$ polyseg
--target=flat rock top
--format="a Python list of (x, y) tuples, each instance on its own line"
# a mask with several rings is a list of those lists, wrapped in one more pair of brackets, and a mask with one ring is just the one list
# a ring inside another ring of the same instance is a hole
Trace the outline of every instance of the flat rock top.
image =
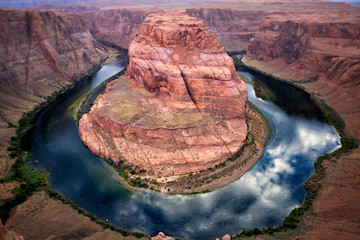
[(168, 108), (165, 100), (157, 97), (157, 93), (152, 93), (139, 86), (130, 78), (126, 76), (122, 76), (109, 84), (106, 93), (100, 97), (96, 103), (95, 108), (99, 113), (100, 116), (107, 118), (116, 123), (124, 125), (129, 124), (148, 129), (165, 128), (171, 129), (191, 127), (197, 125), (204, 125), (209, 123), (220, 122), (222, 118), (214, 114), (209, 114), (197, 112), (192, 112), (172, 111)]
[(215, 36), (208, 30), (205, 23), (202, 19), (191, 17), (182, 11), (161, 11), (151, 14), (149, 14), (142, 24), (138, 33), (134, 41), (140, 43), (150, 45), (154, 47), (158, 47), (179, 49), (183, 52), (186, 50), (201, 49), (201, 51), (209, 53), (224, 53), (224, 48), (219, 43)]
[(360, 19), (360, 10), (359, 13), (353, 13), (351, 14), (347, 12), (341, 13), (325, 13), (303, 14), (282, 14), (284, 15), (277, 14), (266, 16), (265, 19), (269, 20), (273, 20), (277, 21), (282, 22), (290, 21), (300, 23), (311, 23), (315, 24), (320, 23), (329, 23), (333, 24), (338, 23), (359, 23)]

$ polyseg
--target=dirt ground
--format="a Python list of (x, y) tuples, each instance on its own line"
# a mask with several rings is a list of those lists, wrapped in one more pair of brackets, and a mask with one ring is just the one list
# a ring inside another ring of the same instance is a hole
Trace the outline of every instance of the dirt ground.
[(29, 200), (18, 206), (12, 213), (5, 226), (8, 230), (12, 230), (23, 236), (27, 240), (41, 240), (53, 235), (60, 239), (89, 239), (87, 240), (104, 239), (108, 240), (115, 239), (139, 239), (135, 237), (124, 237), (119, 233), (109, 230), (105, 230), (99, 225), (93, 222), (88, 218), (80, 214), (75, 210), (59, 201), (51, 199), (43, 190), (32, 195)]

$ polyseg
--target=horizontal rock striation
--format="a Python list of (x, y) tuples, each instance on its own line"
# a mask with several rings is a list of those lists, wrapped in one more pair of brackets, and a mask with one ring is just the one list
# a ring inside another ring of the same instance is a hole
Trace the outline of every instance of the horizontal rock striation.
[(3, 120), (16, 124), (17, 120), (23, 112), (28, 110), (37, 103), (43, 101), (45, 97), (61, 87), (68, 84), (73, 80), (81, 76), (89, 70), (93, 66), (98, 64), (107, 57), (107, 51), (103, 46), (97, 43), (88, 30), (85, 29), (79, 17), (62, 13), (46, 12), (27, 10), (6, 10), (0, 9), (0, 52), (1, 56), (0, 63), (0, 114)]
[(110, 158), (116, 162), (124, 159), (131, 164), (143, 167), (155, 174), (180, 174), (212, 167), (236, 153), (241, 147), (248, 131), (245, 121), (245, 107), (247, 100), (246, 88), (237, 75), (232, 60), (225, 52), (215, 37), (205, 26), (203, 21), (180, 12), (162, 12), (149, 15), (141, 26), (139, 33), (129, 47), (127, 75), (110, 83), (105, 94), (99, 97), (88, 114), (84, 115), (79, 122), (79, 130), (81, 138), (91, 151), (104, 158)]
[(132, 78), (141, 86), (151, 92), (157, 92), (166, 98), (173, 111), (179, 110), (189, 112), (213, 113), (233, 117), (239, 117), (243, 115), (246, 96), (245, 88), (238, 89), (233, 79), (238, 79), (232, 60), (225, 52), (214, 35), (206, 28), (203, 20), (185, 15), (181, 13), (170, 17), (166, 14), (162, 15), (150, 15), (143, 23), (137, 36), (129, 46), (129, 57), (127, 69), (127, 75)]
[(138, 9), (102, 9), (100, 10), (80, 13), (79, 15), (86, 26), (90, 31), (94, 38), (102, 42), (114, 44), (119, 47), (127, 49), (129, 45), (136, 35), (139, 29), (140, 25), (144, 20), (150, 11)]
[(353, 67), (359, 63), (360, 49), (360, 33), (359, 14), (352, 14), (302, 15), (276, 15), (265, 17), (259, 29), (254, 38), (250, 42), (246, 56), (259, 61), (287, 75), (294, 80), (316, 80), (325, 77), (330, 80), (337, 81), (342, 73), (337, 72), (347, 70), (354, 71)]
[[(251, 40), (244, 62), (263, 71), (271, 73), (279, 77), (308, 83), (302, 85), (310, 92), (317, 92), (331, 106), (345, 118), (352, 129), (360, 129), (358, 115), (360, 111), (360, 104), (353, 104), (360, 101), (360, 86), (359, 82), (360, 76), (360, 13), (356, 12), (348, 12), (311, 15), (312, 16), (299, 14), (290, 16), (286, 15), (276, 15), (265, 17), (255, 37)], [(353, 133), (356, 137), (358, 132)]]

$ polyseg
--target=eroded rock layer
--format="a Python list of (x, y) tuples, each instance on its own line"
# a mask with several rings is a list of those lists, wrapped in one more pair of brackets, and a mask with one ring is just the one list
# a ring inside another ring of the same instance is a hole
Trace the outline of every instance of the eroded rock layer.
[(82, 117), (79, 122), (80, 135), (84, 143), (96, 154), (104, 158), (111, 158), (116, 162), (123, 159), (134, 165), (138, 165), (152, 171), (156, 174), (179, 174), (211, 167), (236, 153), (241, 147), (246, 137), (247, 129), (245, 121), (245, 107), (247, 100), (246, 88), (237, 75), (232, 60), (226, 53), (213, 34), (205, 26), (202, 20), (188, 16), (182, 12), (162, 12), (149, 15), (141, 26), (139, 33), (130, 46), (127, 74), (109, 84), (106, 92), (94, 104), (90, 112)]
[(75, 15), (42, 11), (22, 10), (8, 10), (0, 9), (0, 52), (1, 56), (0, 61), (0, 111), (1, 121), (5, 121), (12, 124), (16, 124), (18, 119), (22, 113), (29, 110), (37, 103), (44, 101), (44, 97), (51, 95), (52, 92), (67, 84), (86, 73), (90, 68), (98, 64), (107, 57), (107, 51), (103, 46), (96, 42), (87, 29), (83, 25), (79, 17)]
[[(328, 104), (343, 116), (347, 118), (348, 123), (354, 129), (359, 129), (358, 115), (360, 111), (360, 105), (355, 103), (360, 102), (360, 83), (360, 12), (346, 13), (318, 14), (310, 16), (301, 14), (293, 15), (276, 15), (265, 17), (257, 33), (250, 43), (244, 62), (263, 71), (271, 73), (282, 78), (294, 80), (304, 84), (307, 91), (314, 92), (326, 100)], [(357, 136), (358, 132), (352, 133)]]

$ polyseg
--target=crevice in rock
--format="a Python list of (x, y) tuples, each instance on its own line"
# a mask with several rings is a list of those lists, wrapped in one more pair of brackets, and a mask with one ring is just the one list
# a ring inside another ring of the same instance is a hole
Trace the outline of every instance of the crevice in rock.
[(180, 71), (182, 79), (183, 78), (186, 89), (190, 98), (196, 107), (199, 112), (202, 113), (198, 107), (194, 98), (192, 95), (187, 83), (185, 76), (181, 70), (182, 69), (178, 68)]
[(149, 164), (149, 166), (153, 166), (152, 165), (150, 161), (142, 147), (141, 143), (140, 143), (138, 138), (135, 132), (134, 134), (133, 134), (136, 139), (137, 145), (138, 143), (139, 148), (144, 155), (146, 159)]

